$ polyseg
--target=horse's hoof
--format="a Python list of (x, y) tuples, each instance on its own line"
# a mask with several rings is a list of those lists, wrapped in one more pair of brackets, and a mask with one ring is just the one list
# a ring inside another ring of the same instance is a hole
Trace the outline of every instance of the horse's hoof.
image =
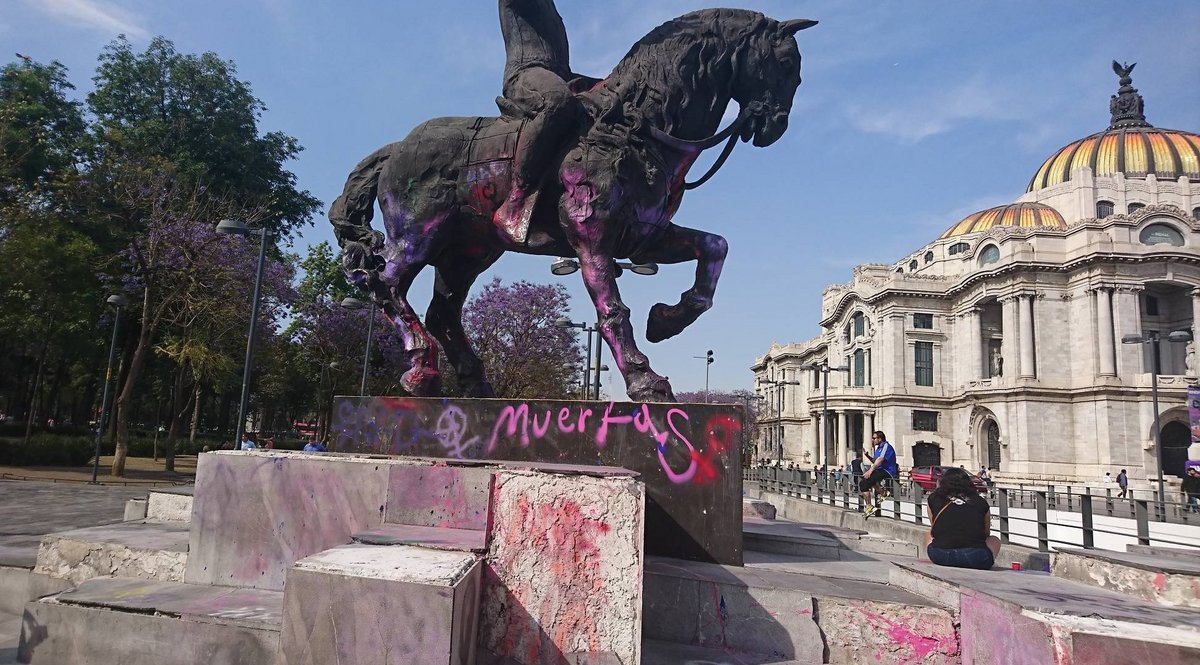
[(656, 375), (652, 375), (641, 380), (634, 379), (627, 387), (627, 393), (632, 401), (648, 403), (656, 403), (660, 402), (673, 403), (677, 401), (674, 396), (672, 388), (667, 378)]
[(403, 374), (400, 383), (400, 387), (409, 394), (415, 397), (435, 397), (440, 396), (440, 374), (435, 370), (428, 368), (414, 368), (413, 368)]
[(678, 308), (661, 303), (657, 303), (651, 309), (648, 315), (646, 337), (649, 342), (654, 343), (663, 341), (678, 334), (682, 329), (677, 325)]

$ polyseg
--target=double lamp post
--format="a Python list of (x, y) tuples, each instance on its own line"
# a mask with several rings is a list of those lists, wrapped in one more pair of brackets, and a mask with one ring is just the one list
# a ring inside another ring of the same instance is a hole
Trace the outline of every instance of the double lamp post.
[[(831, 438), (828, 414), (828, 397), (829, 375), (832, 372), (850, 373), (851, 369), (845, 366), (830, 366), (827, 359), (820, 362), (801, 365), (799, 369), (819, 372), (823, 375), (821, 380), (823, 392), (822, 399), (821, 435), (817, 445), (817, 451), (818, 459), (814, 461), (819, 464), (821, 456), (827, 456), (827, 443)], [(778, 462), (782, 462), (784, 449), (782, 427), (779, 429), (776, 450), (776, 458)], [(783, 392), (781, 388), (777, 392), (777, 404), (776, 415), (780, 425), (782, 425)], [(778, 386), (789, 385), (802, 385), (799, 381), (763, 379), (762, 383)]]

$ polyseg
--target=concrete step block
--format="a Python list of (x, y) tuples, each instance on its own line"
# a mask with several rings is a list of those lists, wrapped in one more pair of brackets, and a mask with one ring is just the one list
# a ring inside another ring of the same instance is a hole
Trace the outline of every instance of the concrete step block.
[(843, 544), (831, 538), (814, 533), (804, 534), (777, 534), (745, 531), (743, 538), (745, 551), (790, 555), (821, 560), (840, 560), (844, 553), (850, 551)]
[(188, 556), (188, 532), (185, 525), (166, 523), (136, 522), (123, 522), (116, 524), (65, 531), (44, 536), (40, 545), (34, 572), (77, 584), (96, 577), (125, 577), (166, 581), (182, 581)]
[(431, 549), (466, 552), (487, 552), (487, 531), (478, 530), (446, 528), (397, 524), (383, 524), (383, 525), (352, 534), (352, 540), (362, 544), (383, 546), (402, 545), (418, 546)]
[(4, 566), (0, 566), (0, 613), (4, 613), (20, 615), (28, 601), (65, 590), (73, 585), (68, 581), (33, 572), (32, 568)]
[(768, 502), (759, 499), (743, 498), (743, 518), (759, 518), (767, 520), (774, 520), (777, 512), (775, 506)]
[(1077, 549), (1061, 549), (1053, 556), (1051, 572), (1055, 576), (1126, 594), (1163, 605), (1200, 609), (1200, 560), (1172, 559), (1153, 555)]
[(492, 469), (437, 464), (433, 465), (393, 465), (389, 471), (387, 504), (384, 516), (385, 523), (478, 530), (486, 530), (489, 522), (490, 497), (494, 474)]
[(563, 468), (562, 473), (538, 471), (498, 471), (493, 492), (494, 525), (486, 563), (480, 632), (481, 663), (495, 658), (520, 665), (569, 662), (635, 665), (640, 661), (643, 586), (645, 487), (630, 471), (587, 467)]
[(285, 591), (282, 642), (283, 663), (290, 665), (322, 665), (329, 663), (432, 665), (469, 665), (473, 664), (478, 624), (481, 557), (470, 553), (442, 551), (401, 545), (379, 546), (352, 544), (331, 549), (299, 560), (288, 572)]
[[(1186, 662), (1200, 646), (1200, 610), (1167, 607), (1040, 572), (999, 569), (984, 571), (948, 568), (922, 562), (894, 566), (891, 579), (897, 586), (934, 597), (958, 613), (963, 662), (986, 664), (1043, 663), (1062, 665), (1085, 663), (1126, 662), (1130, 657), (1143, 662), (1147, 653), (1161, 653), (1166, 660), (1153, 662)], [(1101, 636), (1115, 639), (1112, 655), (1105, 655), (1099, 640)], [(1163, 646), (1180, 645), (1182, 650), (1163, 650)]]
[(128, 499), (125, 504), (123, 521), (141, 521), (146, 519), (148, 499), (143, 498)]
[(958, 652), (953, 613), (915, 595), (879, 583), (824, 577), (758, 568), (740, 568), (656, 558), (647, 561), (644, 624), (645, 638), (666, 642), (721, 649), (784, 660), (793, 659), (802, 662), (908, 662), (957, 663)]
[(146, 513), (146, 519), (150, 521), (172, 523), (188, 524), (191, 520), (193, 504), (193, 486), (176, 488), (156, 489), (150, 491), (147, 498)]
[(701, 647), (654, 640), (644, 640), (642, 648), (642, 665), (811, 665), (823, 663), (823, 659), (807, 660), (781, 659), (775, 656)]
[(112, 665), (192, 665), (197, 662), (242, 665), (274, 664), (278, 662), (282, 593), (276, 592), (157, 582), (134, 579), (109, 578), (88, 580), (75, 589), (27, 603), (17, 661), (34, 665)]
[(1139, 554), (1175, 560), (1189, 561), (1195, 563), (1200, 564), (1200, 549), (1192, 548), (1184, 548), (1157, 546), (1149, 546), (1129, 544), (1125, 546), (1127, 552), (1133, 554)]

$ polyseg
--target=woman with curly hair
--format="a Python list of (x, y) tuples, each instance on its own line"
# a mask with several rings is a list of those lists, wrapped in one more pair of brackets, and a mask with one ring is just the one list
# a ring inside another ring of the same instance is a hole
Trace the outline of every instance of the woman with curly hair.
[(926, 551), (930, 561), (937, 565), (988, 570), (993, 566), (1000, 547), (999, 538), (990, 534), (991, 520), (989, 503), (981, 497), (968, 473), (960, 468), (949, 468), (940, 479), (937, 488), (928, 497), (929, 514), (933, 516), (930, 533), (925, 536)]

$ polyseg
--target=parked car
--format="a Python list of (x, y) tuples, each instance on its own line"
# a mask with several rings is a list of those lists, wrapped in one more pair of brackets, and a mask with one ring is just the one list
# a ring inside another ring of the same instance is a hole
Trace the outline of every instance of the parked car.
[[(948, 466), (920, 466), (913, 467), (910, 473), (910, 479), (924, 490), (928, 492), (936, 489), (938, 482), (947, 469), (956, 468)], [(976, 474), (969, 474), (976, 489), (981, 493), (987, 491), (987, 487), (984, 481)]]

